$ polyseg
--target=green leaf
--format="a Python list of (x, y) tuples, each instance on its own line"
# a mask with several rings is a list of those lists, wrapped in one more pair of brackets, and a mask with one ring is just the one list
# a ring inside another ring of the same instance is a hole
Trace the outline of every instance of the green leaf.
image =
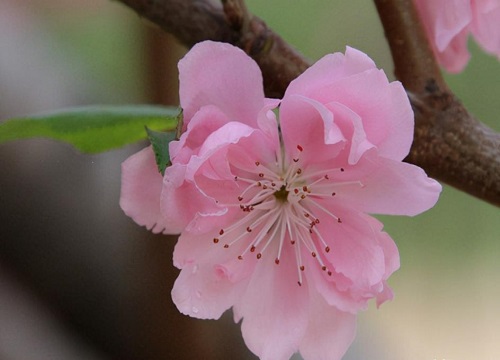
[(179, 112), (179, 108), (143, 105), (136, 105), (132, 106), (92, 106), (72, 108), (44, 114), (8, 120), (0, 124), (0, 143), (20, 139), (39, 137), (44, 137), (63, 141), (71, 144), (84, 153), (97, 153), (120, 147), (146, 138), (144, 126), (156, 130), (175, 131)]
[(155, 131), (150, 129), (146, 126), (146, 130), (154, 152), (157, 165), (159, 171), (163, 176), (166, 168), (170, 165), (169, 145), (170, 141), (175, 140), (176, 136), (176, 131), (162, 132)]

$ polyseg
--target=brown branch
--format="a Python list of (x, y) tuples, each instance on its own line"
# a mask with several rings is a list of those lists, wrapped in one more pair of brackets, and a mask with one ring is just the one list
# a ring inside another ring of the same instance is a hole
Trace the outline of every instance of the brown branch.
[[(409, 92), (416, 116), (415, 140), (408, 161), (421, 166), (432, 176), (500, 207), (500, 136), (473, 118), (448, 89), (435, 62), (411, 0), (374, 0), (385, 29), (395, 63), (396, 73)], [(140, 15), (159, 25), (162, 29), (175, 35), (179, 41), (189, 47), (200, 41), (208, 39), (232, 43), (240, 47), (256, 60), (263, 72), (266, 95), (270, 97), (281, 97), (289, 83), (306, 69), (311, 64), (293, 49), (280, 37), (269, 29), (263, 21), (248, 13), (242, 0), (223, 0), (223, 5), (206, 0), (119, 0), (133, 9)]]
[(498, 206), (500, 205), (500, 135), (475, 119), (447, 87), (434, 56), (412, 0), (374, 0), (388, 40), (394, 62), (396, 75), (411, 94), (410, 98), (416, 115), (416, 123), (414, 141), (408, 161), (422, 167), (432, 176), (464, 191)]

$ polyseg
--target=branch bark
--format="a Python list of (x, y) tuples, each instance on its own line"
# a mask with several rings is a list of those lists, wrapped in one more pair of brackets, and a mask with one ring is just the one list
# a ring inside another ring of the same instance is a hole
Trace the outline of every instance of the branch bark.
[[(500, 207), (500, 135), (479, 122), (469, 113), (449, 90), (441, 75), (411, 0), (374, 0), (384, 27), (394, 60), (396, 74), (408, 91), (416, 116), (415, 138), (408, 161), (424, 168), (429, 175)], [(259, 65), (263, 73), (265, 90), (268, 97), (281, 97), (290, 82), (310, 66), (310, 62), (292, 48), (260, 19), (248, 13), (242, 0), (223, 0), (223, 5), (207, 0), (119, 0), (166, 31), (175, 35), (180, 42), (189, 47), (200, 41), (211, 40), (231, 43), (244, 49)]]
[(412, 0), (374, 0), (388, 40), (394, 62), (396, 75), (408, 91), (415, 113), (415, 129), (414, 142), (407, 160), (425, 169), (429, 175), (490, 203), (500, 206), (500, 134), (495, 132), (474, 118), (448, 88), (443, 78)]

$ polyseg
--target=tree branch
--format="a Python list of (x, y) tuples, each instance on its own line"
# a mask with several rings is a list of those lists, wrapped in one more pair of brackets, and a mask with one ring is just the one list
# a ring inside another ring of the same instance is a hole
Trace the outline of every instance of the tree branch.
[(395, 68), (395, 74), (409, 92), (411, 101), (415, 112), (415, 130), (414, 141), (408, 161), (424, 168), (429, 175), (500, 207), (500, 134), (495, 132), (474, 118), (448, 88), (443, 78), (412, 0), (374, 0), (390, 46)]
[[(403, 83), (408, 91), (416, 116), (415, 138), (410, 155), (407, 160), (422, 167), (433, 177), (500, 207), (500, 136), (473, 118), (448, 89), (436, 63), (411, 0), (375, 0), (392, 52), (397, 76)], [(265, 90), (268, 97), (281, 97), (290, 82), (310, 66), (310, 62), (300, 55), (258, 18), (249, 14), (242, 0), (222, 0), (223, 5), (206, 0), (119, 0), (133, 9), (139, 14), (176, 36), (180, 42), (189, 47), (200, 41), (213, 40), (231, 43), (244, 49), (259, 65), (263, 73)]]

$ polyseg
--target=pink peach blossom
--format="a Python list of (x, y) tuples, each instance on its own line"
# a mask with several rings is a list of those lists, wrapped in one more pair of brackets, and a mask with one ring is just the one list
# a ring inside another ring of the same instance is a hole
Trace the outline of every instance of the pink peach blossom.
[(358, 50), (347, 48), (346, 53), (327, 55), (291, 83), (282, 101), (264, 98), (261, 72), (256, 63), (242, 51), (230, 45), (206, 41), (195, 46), (179, 63), (181, 105), (184, 111), (184, 132), (180, 139), (170, 144), (171, 166), (166, 169), (163, 179), (154, 165), (154, 154), (149, 147), (123, 162), (121, 206), (135, 221), (156, 232), (181, 234), (174, 252), (174, 263), (181, 271), (172, 291), (173, 301), (183, 314), (203, 319), (216, 319), (232, 307), (235, 322), (242, 320), (242, 333), (247, 346), (262, 359), (275, 360), (287, 359), (298, 351), (307, 359), (341, 359), (355, 336), (356, 312), (366, 308), (369, 300), (375, 298), (378, 305), (394, 297), (386, 279), (399, 267), (398, 250), (380, 222), (366, 213), (417, 215), (436, 204), (441, 187), (418, 167), (402, 162), (409, 151), (413, 135), (413, 114), (406, 94), (400, 82), (390, 83), (382, 70), (378, 70), (370, 58)]
[(439, 62), (447, 71), (454, 73), (461, 72), (468, 63), (470, 56), (467, 47), (468, 37), (471, 33), (480, 46), (487, 52), (497, 56), (500, 60), (500, 0), (414, 0), (432, 44), (434, 51)]

